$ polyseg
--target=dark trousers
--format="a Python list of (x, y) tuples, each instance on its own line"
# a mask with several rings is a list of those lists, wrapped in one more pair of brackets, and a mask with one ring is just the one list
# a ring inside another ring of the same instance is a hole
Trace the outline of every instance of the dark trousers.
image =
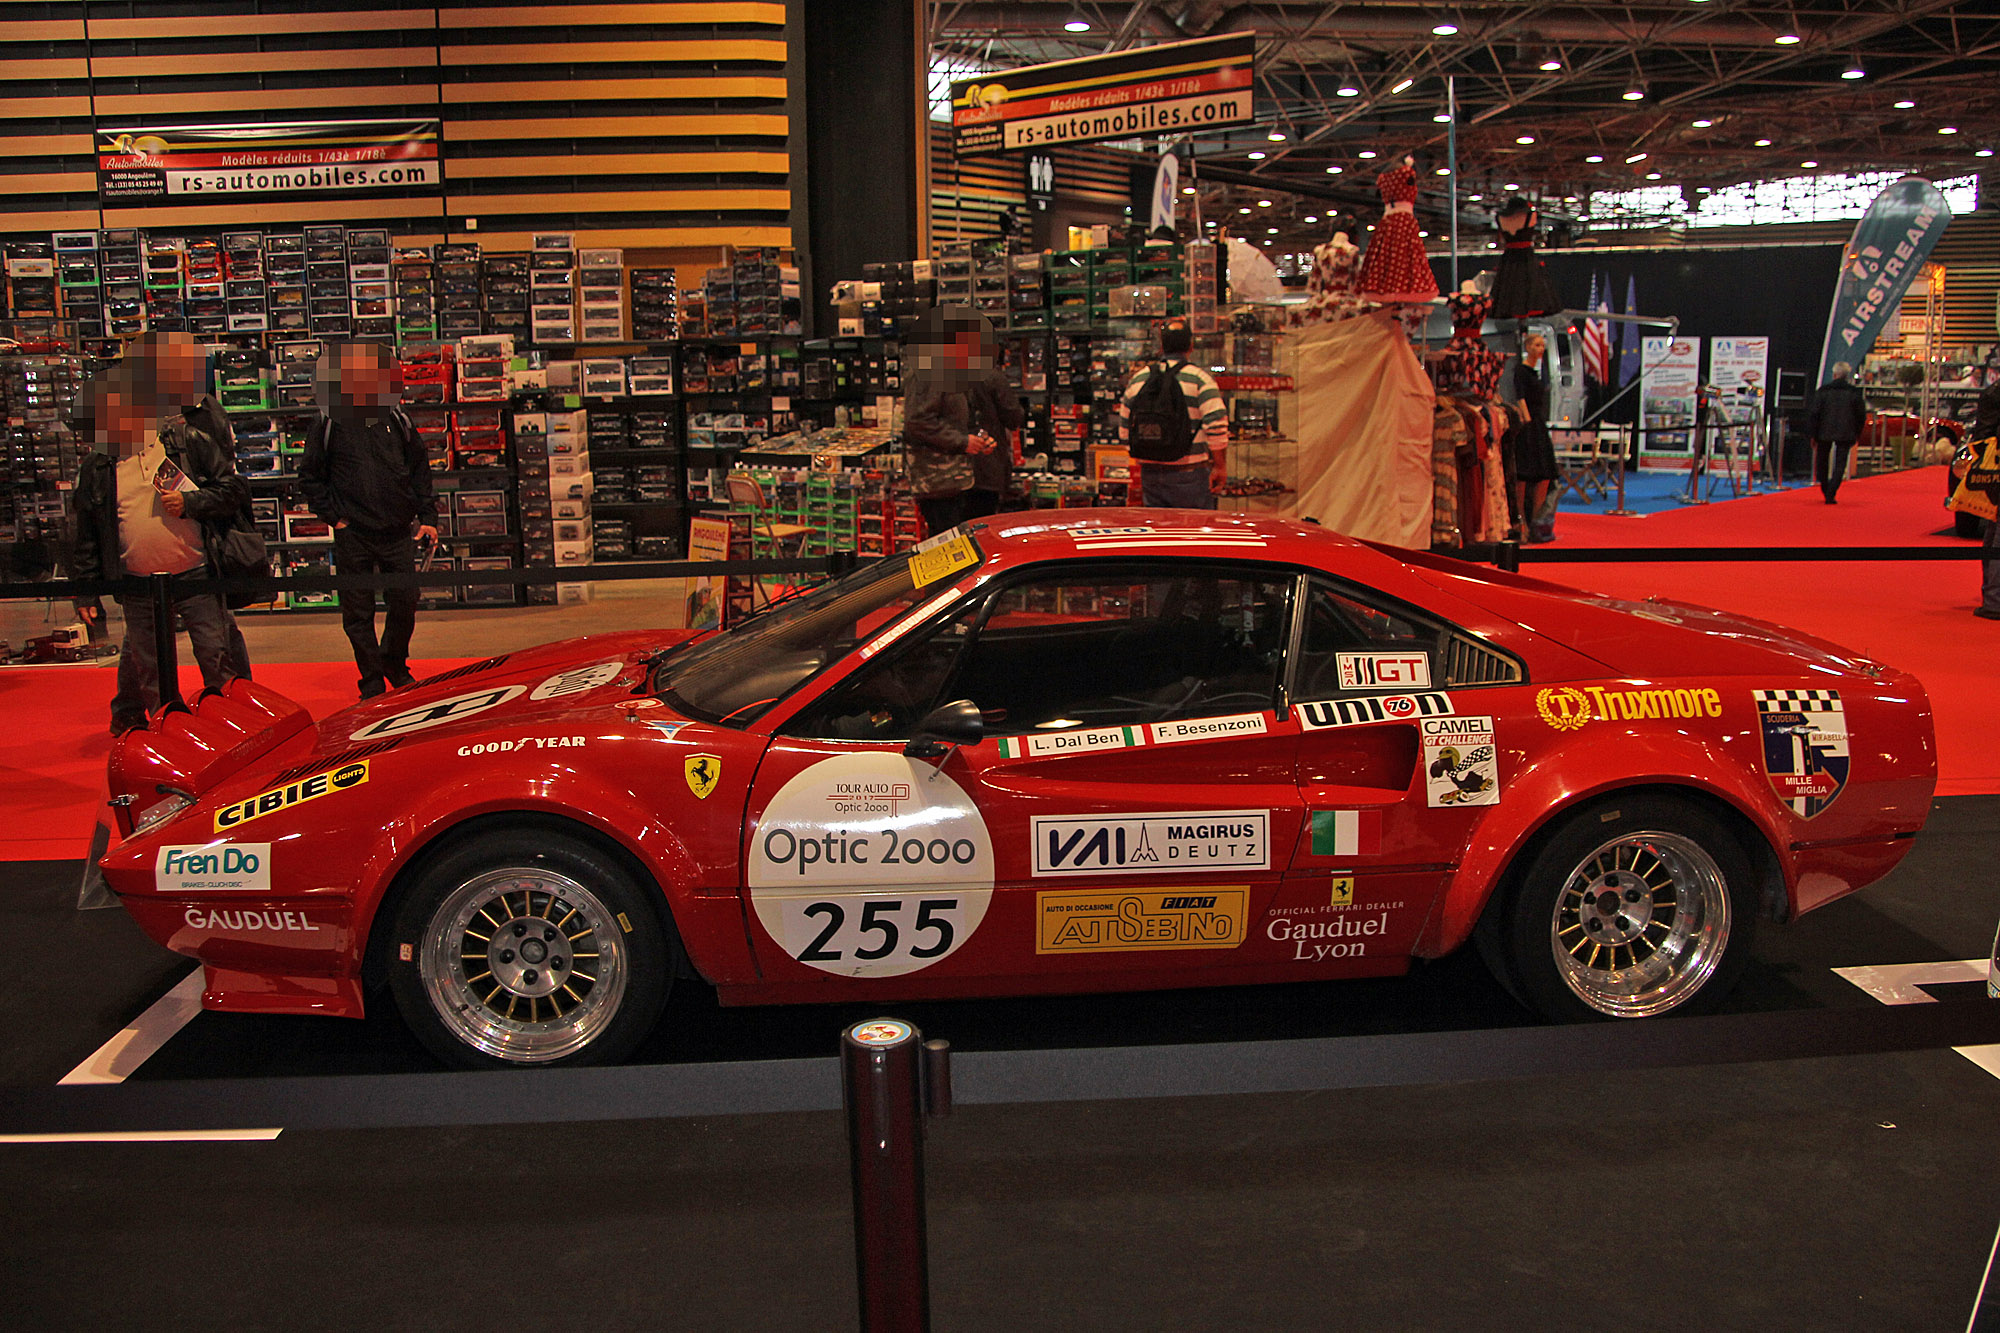
[[(158, 657), (154, 605), (150, 597), (118, 598), (125, 620), (125, 635), (117, 671), (117, 685), (111, 708), (113, 729), (120, 730), (144, 725), (148, 714), (158, 707), (161, 664)], [(194, 658), (200, 668), (205, 688), (218, 690), (240, 673), (233, 667), (229, 620), (220, 598), (211, 593), (174, 597), (174, 616), (188, 632)], [(205, 567), (180, 577), (200, 580), (209, 576)]]
[[(407, 660), (419, 593), (413, 588), (388, 588), (381, 591), (386, 611), (379, 640), (375, 628), (376, 591), (371, 588), (341, 590), (339, 597), (343, 628), (352, 645), (362, 688), (366, 689), (407, 675)], [(374, 532), (349, 526), (334, 530), (335, 570), (339, 576), (415, 572), (415, 543), (409, 531)]]
[(1982, 555), (1982, 605), (1985, 610), (2000, 614), (2000, 520), (1988, 524)]
[(1844, 477), (1853, 441), (1829, 441), (1815, 440), (1813, 444), (1815, 473), (1826, 500), (1832, 501)]
[(927, 536), (935, 536), (956, 526), (968, 518), (976, 516), (973, 509), (975, 492), (969, 490), (954, 495), (918, 498), (917, 505), (925, 523)]
[(1212, 468), (1207, 464), (1182, 465), (1140, 464), (1139, 469), (1143, 502), (1146, 507), (1156, 507), (1212, 510), (1218, 508), (1217, 496), (1208, 488)]

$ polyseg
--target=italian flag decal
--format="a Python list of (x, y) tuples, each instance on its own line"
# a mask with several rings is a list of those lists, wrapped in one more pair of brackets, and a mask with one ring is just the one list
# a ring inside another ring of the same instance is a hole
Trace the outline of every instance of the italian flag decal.
[(1332, 811), (1312, 811), (1311, 816), (1311, 854), (1315, 856), (1344, 857), (1376, 854), (1380, 852), (1381, 811), (1336, 810)]
[(1023, 738), (1011, 737), (1006, 737), (997, 739), (997, 745), (1000, 758), (1015, 759), (1024, 757), (1025, 753)]
[(1000, 756), (1004, 758), (1038, 757), (1103, 750), (1138, 747), (1147, 743), (1140, 728), (1131, 726), (1041, 733), (1018, 737), (999, 738), (996, 742)]

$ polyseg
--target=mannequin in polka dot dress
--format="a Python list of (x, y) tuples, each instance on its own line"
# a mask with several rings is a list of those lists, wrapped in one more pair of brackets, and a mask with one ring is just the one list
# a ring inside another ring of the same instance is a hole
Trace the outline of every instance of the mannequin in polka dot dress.
[(1385, 302), (1428, 302), (1439, 294), (1436, 280), (1427, 258), (1413, 210), (1418, 191), (1413, 159), (1408, 157), (1378, 175), (1377, 186), (1386, 210), (1362, 262), (1358, 288), (1367, 296)]

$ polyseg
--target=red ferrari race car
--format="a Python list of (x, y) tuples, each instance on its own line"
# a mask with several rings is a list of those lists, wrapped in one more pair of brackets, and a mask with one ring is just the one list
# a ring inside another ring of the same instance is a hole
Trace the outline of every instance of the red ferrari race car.
[(1676, 604), (1616, 602), (1438, 557), (1377, 547), (1286, 521), (1170, 511), (1000, 515), (868, 566), (705, 639), (642, 631), (497, 656), (313, 722), (296, 705), (246, 682), (124, 739), (111, 760), (113, 799), (129, 829), (101, 866), (126, 907), (154, 938), (206, 965), (205, 1005), (220, 1010), (357, 1016), (386, 991), (433, 1052), (464, 1064), (542, 1065), (617, 1060), (650, 1029), (674, 980), (699, 977), (728, 1004), (910, 999), (1206, 986), (1397, 974), (1474, 940), (1513, 993), (1551, 1019), (1649, 1016), (1713, 1003), (1741, 971), (1759, 916), (1782, 920), (1872, 883), (1899, 862), (1924, 824), (1936, 777), (1931, 714), (1912, 676), (1767, 624)]

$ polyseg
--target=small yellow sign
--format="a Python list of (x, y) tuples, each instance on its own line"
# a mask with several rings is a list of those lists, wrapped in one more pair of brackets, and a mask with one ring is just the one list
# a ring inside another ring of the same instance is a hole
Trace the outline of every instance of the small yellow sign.
[(1352, 876), (1336, 876), (1331, 879), (1330, 898), (1330, 906), (1350, 906), (1353, 902), (1354, 882)]
[(935, 546), (925, 542), (914, 550), (910, 563), (911, 577), (915, 588), (922, 588), (979, 563), (980, 555), (971, 538), (963, 532), (947, 533)]
[(710, 754), (695, 754), (684, 759), (684, 774), (690, 790), (697, 799), (704, 799), (712, 792), (720, 777), (720, 757)]
[(1037, 893), (1037, 953), (1108, 952), (1234, 948), (1242, 944), (1246, 932), (1248, 887), (1200, 887), (1159, 891), (1061, 891)]

